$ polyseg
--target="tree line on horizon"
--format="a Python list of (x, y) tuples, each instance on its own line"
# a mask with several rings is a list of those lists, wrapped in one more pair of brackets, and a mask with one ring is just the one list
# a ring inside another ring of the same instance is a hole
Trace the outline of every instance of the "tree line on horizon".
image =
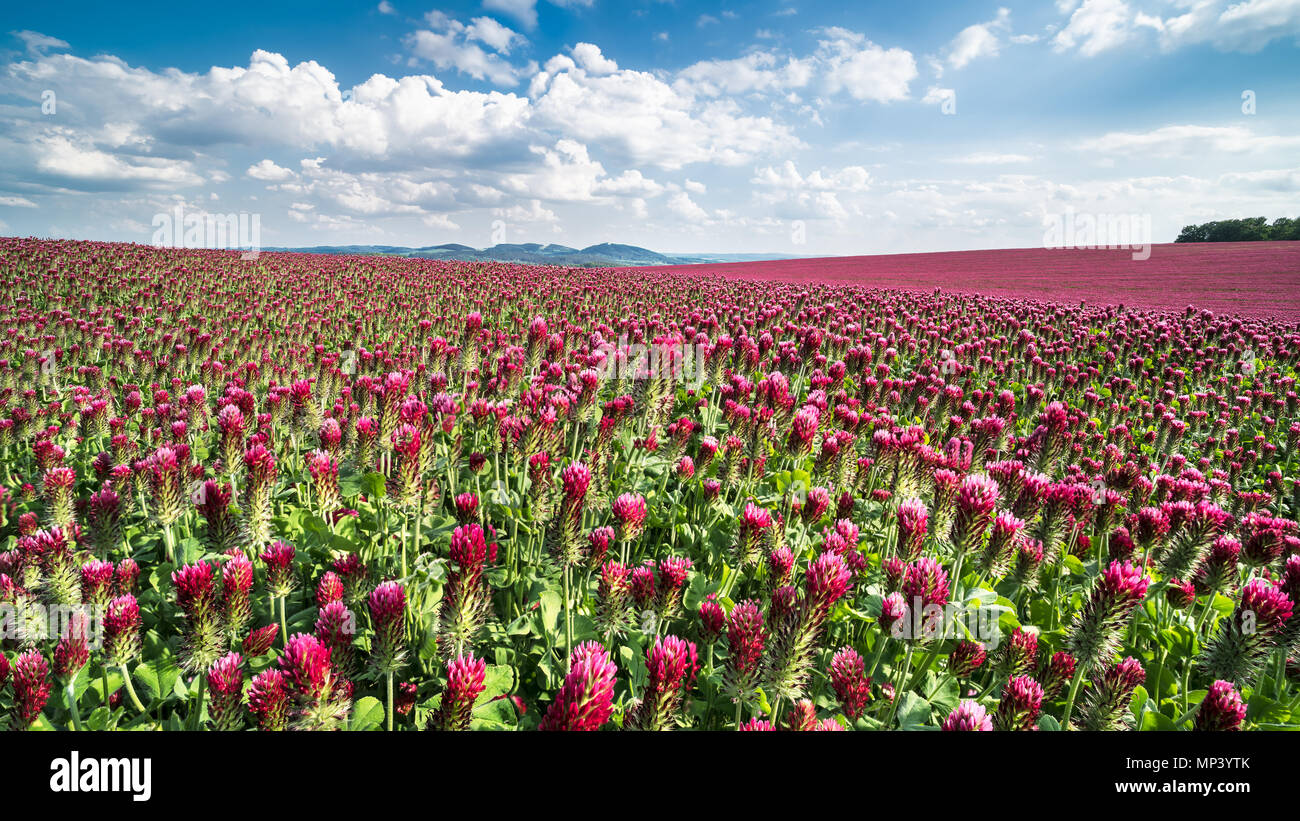
[(1272, 241), (1300, 240), (1300, 218), (1277, 217), (1270, 225), (1266, 217), (1249, 218), (1212, 221), (1197, 225), (1186, 225), (1175, 240), (1176, 243)]

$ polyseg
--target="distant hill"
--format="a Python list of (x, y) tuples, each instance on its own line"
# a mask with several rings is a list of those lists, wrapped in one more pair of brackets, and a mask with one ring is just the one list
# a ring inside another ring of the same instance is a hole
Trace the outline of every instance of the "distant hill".
[(480, 250), (457, 242), (416, 248), (380, 245), (357, 245), (267, 248), (262, 250), (345, 255), (390, 255), (420, 258), (465, 261), (492, 261), (577, 267), (621, 267), (736, 262), (799, 258), (793, 254), (698, 254), (686, 256), (671, 256), (633, 245), (606, 242), (580, 249), (558, 244), (524, 243), (504, 243)]

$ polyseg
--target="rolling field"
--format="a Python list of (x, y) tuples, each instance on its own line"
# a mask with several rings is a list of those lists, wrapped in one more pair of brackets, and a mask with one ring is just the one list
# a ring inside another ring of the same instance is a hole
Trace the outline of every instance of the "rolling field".
[(671, 267), (673, 271), (717, 273), (730, 278), (848, 284), (876, 287), (932, 290), (937, 287), (956, 292), (1099, 305), (1120, 303), (1126, 306), (1180, 310), (1189, 305), (1217, 312), (1300, 321), (1300, 242), (1253, 242), (1247, 243), (1161, 244), (1152, 246), (1149, 260), (1134, 260), (1130, 250), (1019, 249), (881, 255)]

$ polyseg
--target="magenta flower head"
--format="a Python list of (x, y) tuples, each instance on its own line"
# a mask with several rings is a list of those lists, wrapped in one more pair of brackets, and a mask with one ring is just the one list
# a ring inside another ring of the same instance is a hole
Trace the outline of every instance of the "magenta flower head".
[(1023, 675), (1010, 679), (1004, 688), (995, 719), (995, 729), (1002, 731), (1024, 731), (1036, 729), (1036, 724), (1041, 708), (1043, 697), (1043, 690), (1040, 684), (1030, 677)]
[(694, 476), (696, 468), (693, 459), (688, 455), (683, 455), (678, 461), (675, 470), (677, 476), (680, 481), (684, 482)]
[(716, 593), (710, 593), (701, 603), (699, 609), (699, 615), (701, 623), (701, 639), (706, 644), (711, 644), (716, 641), (725, 628), (726, 614), (722, 607), (718, 602)]
[(825, 620), (835, 603), (847, 593), (852, 574), (842, 556), (833, 552), (824, 552), (809, 562), (805, 576), (806, 598), (813, 613)]
[(653, 606), (656, 596), (656, 577), (654, 562), (648, 559), (642, 566), (632, 569), (629, 577), (632, 599), (636, 607), (642, 611), (648, 610)]
[(757, 563), (761, 558), (767, 544), (768, 530), (774, 525), (771, 512), (750, 502), (746, 504), (740, 522), (735, 558), (740, 569)]
[(646, 503), (644, 498), (638, 494), (626, 493), (616, 498), (612, 505), (612, 514), (616, 524), (617, 537), (620, 542), (626, 542), (634, 540), (639, 536), (643, 529), (646, 516)]
[(123, 666), (140, 654), (141, 645), (141, 618), (138, 603), (133, 595), (127, 594), (111, 600), (104, 614), (104, 628), (106, 640), (106, 656), (116, 665)]
[(254, 569), (252, 563), (242, 554), (233, 555), (222, 567), (221, 578), (221, 608), (227, 634), (231, 637), (241, 635), (252, 617), (251, 591), (254, 583)]
[(1157, 507), (1146, 507), (1141, 509), (1134, 516), (1130, 517), (1130, 530), (1135, 541), (1145, 554), (1149, 554), (1157, 548), (1169, 531), (1170, 525), (1168, 517), (1164, 511)]
[(978, 547), (987, 529), (998, 498), (999, 488), (997, 482), (988, 476), (973, 473), (963, 478), (956, 497), (956, 514), (953, 521), (951, 536), (952, 543), (959, 552), (971, 551)]
[(552, 555), (564, 566), (575, 566), (581, 563), (586, 543), (582, 528), (583, 511), (592, 478), (591, 470), (581, 462), (573, 462), (564, 468), (561, 474), (563, 492), (559, 514), (551, 523), (547, 536)]
[(484, 531), (480, 525), (475, 523), (454, 528), (449, 548), (449, 558), (463, 574), (476, 576), (482, 572), (483, 566), (488, 559), (489, 549)]
[(356, 660), (353, 643), (356, 630), (356, 621), (354, 615), (341, 600), (330, 601), (320, 609), (314, 627), (315, 636), (330, 648), (332, 666), (344, 677), (356, 674)]
[(950, 732), (961, 731), (993, 731), (993, 720), (982, 705), (975, 701), (963, 700), (949, 715), (942, 724), (942, 730)]
[(182, 515), (186, 495), (183, 490), (184, 480), (180, 455), (175, 448), (163, 445), (147, 460), (146, 477), (152, 498), (152, 511), (160, 524), (166, 526), (176, 521)]
[(307, 455), (305, 459), (320, 509), (326, 513), (333, 511), (341, 506), (340, 488), (338, 483), (339, 471), (339, 462), (333, 454), (324, 450), (316, 450)]
[(245, 538), (255, 549), (270, 543), (272, 502), (278, 471), (274, 454), (259, 442), (246, 450), (243, 456), (244, 467), (247, 475), (242, 489)]
[(81, 593), (82, 601), (93, 606), (106, 606), (112, 595), (116, 567), (108, 561), (92, 560), (82, 565), (80, 572), (81, 578)]
[(769, 721), (755, 717), (742, 723), (738, 728), (739, 731), (748, 732), (775, 732), (777, 728)]
[(298, 699), (308, 703), (316, 702), (327, 696), (331, 681), (331, 654), (329, 648), (314, 635), (298, 633), (289, 638), (279, 659), (279, 667)]
[(443, 692), (440, 709), (430, 718), (430, 729), (449, 731), (467, 731), (471, 723), (474, 704), (485, 688), (486, 663), (470, 653), (459, 655), (450, 661), (448, 666), (446, 687)]
[(719, 498), (721, 489), (721, 482), (716, 479), (706, 479), (700, 484), (706, 501), (714, 502)]
[(1230, 536), (1220, 536), (1211, 545), (1207, 554), (1193, 574), (1192, 581), (1198, 594), (1204, 594), (1221, 591), (1237, 578), (1241, 546), (1238, 540)]
[(474, 638), (482, 628), (491, 605), (487, 582), (483, 575), (485, 564), (495, 549), (495, 543), (489, 548), (483, 529), (476, 523), (455, 528), (452, 535), (449, 556), (454, 566), (448, 573), (440, 614), (439, 650), (444, 659), (450, 659), (463, 653), (472, 647)]
[(1008, 640), (998, 647), (995, 654), (995, 667), (999, 677), (1011, 678), (1022, 675), (1032, 674), (1036, 670), (1038, 647), (1038, 634), (1033, 631), (1015, 627)]
[(897, 512), (897, 538), (895, 556), (904, 563), (915, 562), (921, 555), (927, 531), (929, 512), (921, 499), (909, 498), (900, 503)]
[(946, 571), (935, 559), (924, 557), (909, 565), (901, 585), (901, 592), (911, 615), (910, 638), (921, 641), (931, 638), (941, 629), (944, 618), (943, 608), (947, 605), (950, 593)]
[(71, 683), (89, 660), (90, 618), (85, 612), (74, 610), (54, 651), (54, 669), (56, 676), (67, 684)]
[(725, 678), (727, 688), (733, 699), (746, 702), (751, 696), (760, 676), (760, 667), (766, 640), (763, 614), (758, 602), (752, 599), (741, 601), (735, 605), (728, 617), (727, 634), (728, 657)]
[(1241, 597), (1231, 618), (1223, 620), (1216, 635), (1208, 644), (1199, 662), (1201, 669), (1214, 679), (1221, 679), (1243, 685), (1252, 682), (1265, 661), (1277, 645), (1277, 641), (1292, 616), (1294, 604), (1283, 588), (1263, 578), (1256, 577), (1247, 582), (1241, 592)]
[(124, 524), (122, 520), (123, 506), (121, 496), (106, 483), (101, 490), (91, 495), (87, 507), (88, 517), (88, 528), (91, 540), (98, 554), (104, 556), (121, 544), (124, 533)]
[(808, 525), (812, 525), (820, 521), (829, 508), (831, 500), (829, 491), (822, 487), (814, 487), (808, 490), (806, 497), (798, 510), (800, 518)]
[(1136, 546), (1127, 527), (1119, 526), (1114, 529), (1106, 539), (1108, 559), (1122, 561), (1131, 560), (1136, 552)]
[(211, 697), (209, 705), (209, 715), (214, 729), (221, 731), (229, 731), (239, 729), (242, 724), (241, 715), (241, 707), (243, 684), (242, 658), (239, 653), (231, 652), (215, 662), (207, 674), (207, 682)]
[(946, 570), (934, 559), (925, 557), (909, 565), (902, 582), (901, 589), (909, 606), (923, 608), (932, 605), (942, 607), (947, 604), (950, 593)]
[(279, 598), (285, 597), (296, 588), (296, 578), (293, 571), (293, 562), (295, 555), (295, 548), (291, 545), (282, 541), (275, 541), (262, 552), (260, 557), (267, 567), (267, 587), (272, 596)]
[(21, 730), (29, 728), (39, 717), (47, 702), (51, 687), (48, 677), (49, 667), (44, 657), (37, 650), (30, 650), (19, 655), (12, 664), (12, 676), (13, 701), (11, 717), (11, 728)]
[(1049, 700), (1056, 698), (1064, 688), (1073, 678), (1077, 665), (1075, 658), (1070, 653), (1063, 651), (1057, 651), (1041, 667), (1039, 677), (1044, 689), (1044, 697)]
[(1274, 518), (1259, 512), (1253, 512), (1246, 515), (1241, 524), (1241, 530), (1243, 534), (1241, 557), (1243, 562), (1252, 567), (1266, 567), (1275, 562), (1283, 553), (1287, 521)]
[(1005, 574), (1015, 556), (1020, 534), (1026, 522), (1005, 511), (997, 514), (993, 520), (992, 528), (981, 558), (981, 567), (986, 573), (999, 577)]
[(336, 418), (324, 418), (317, 431), (317, 438), (321, 449), (333, 456), (337, 456), (343, 437), (342, 427)]
[(1088, 603), (1076, 616), (1068, 637), (1068, 650), (1087, 669), (1094, 669), (1100, 662), (1113, 656), (1118, 646), (1122, 629), (1135, 609), (1144, 599), (1150, 582), (1141, 565), (1117, 561), (1111, 563), (1094, 584)]
[(789, 583), (794, 561), (794, 555), (788, 546), (782, 545), (768, 552), (767, 561), (767, 585), (769, 589), (774, 589)]
[(657, 575), (656, 594), (656, 608), (660, 621), (676, 617), (680, 613), (682, 600), (690, 571), (693, 566), (692, 560), (686, 557), (670, 555), (658, 563), (656, 570)]
[(581, 462), (573, 462), (561, 471), (561, 481), (565, 502), (580, 508), (586, 496), (592, 478), (590, 469)]
[(831, 683), (845, 715), (852, 720), (856, 720), (864, 711), (871, 698), (870, 681), (865, 672), (865, 664), (861, 656), (851, 647), (845, 646), (836, 652), (832, 658), (830, 669)]
[(588, 547), (587, 566), (594, 569), (600, 567), (604, 562), (610, 548), (614, 543), (616, 535), (613, 527), (603, 526), (592, 529), (588, 534)]
[(317, 585), (316, 600), (318, 608), (322, 608), (334, 601), (343, 601), (346, 597), (346, 592), (344, 584), (338, 574), (331, 570), (324, 573)]
[(214, 568), (205, 561), (184, 566), (173, 572), (172, 579), (175, 589), (176, 605), (184, 612), (186, 621), (181, 653), (185, 669), (192, 674), (203, 674), (220, 654), (223, 638), (221, 614), (215, 580)]
[(1044, 559), (1044, 546), (1040, 540), (1032, 538), (1022, 538), (1017, 545), (1011, 576), (1017, 585), (1026, 586), (1031, 586), (1035, 584), (1037, 575)]
[(631, 571), (615, 560), (610, 560), (601, 565), (596, 600), (595, 622), (600, 634), (607, 640), (611, 637), (624, 634), (628, 630), (630, 617), (629, 602), (631, 591), (630, 577)]
[(791, 426), (787, 441), (787, 449), (793, 455), (805, 456), (810, 454), (820, 422), (820, 411), (816, 406), (807, 405), (796, 412), (791, 422)]
[(560, 689), (541, 722), (539, 729), (545, 731), (597, 731), (608, 722), (613, 712), (613, 697), (617, 668), (604, 648), (598, 642), (587, 642), (577, 646), (571, 653), (569, 671)]
[(471, 523), (475, 520), (479, 506), (479, 499), (477, 495), (469, 492), (465, 492), (456, 496), (454, 500), (457, 520), (459, 524), (463, 525)]
[(47, 519), (48, 526), (66, 528), (70, 527), (74, 521), (74, 505), (76, 474), (73, 469), (65, 466), (57, 466), (49, 469), (43, 477), (43, 487), (46, 499)]
[(1240, 694), (1230, 681), (1216, 680), (1209, 688), (1196, 714), (1194, 728), (1199, 731), (1239, 731), (1247, 713), (1247, 709)]
[(1098, 675), (1094, 675), (1080, 712), (1079, 725), (1081, 729), (1098, 731), (1122, 729), (1131, 721), (1129, 705), (1135, 689), (1145, 681), (1145, 672), (1140, 662), (1130, 656), (1117, 663), (1108, 665)]
[(136, 584), (141, 571), (137, 563), (131, 558), (124, 558), (118, 564), (115, 571), (115, 591), (117, 595), (134, 594), (136, 590)]
[(981, 668), (987, 658), (987, 652), (985, 647), (982, 643), (968, 640), (963, 640), (958, 642), (948, 658), (948, 672), (956, 678), (968, 678)]
[(881, 567), (884, 578), (884, 584), (886, 592), (894, 592), (899, 590), (906, 575), (909, 564), (896, 556), (889, 556), (882, 560)]
[(273, 623), (254, 630), (243, 639), (242, 645), (245, 653), (249, 658), (255, 658), (268, 654), (279, 632), (279, 627)]
[(630, 713), (630, 726), (642, 730), (670, 730), (678, 721), (686, 695), (693, 684), (699, 664), (696, 646), (675, 636), (656, 637), (654, 645), (646, 650), (647, 682), (643, 697)]
[(791, 704), (789, 709), (783, 714), (784, 731), (800, 732), (811, 731), (817, 722), (815, 706), (809, 699), (800, 699)]
[(1177, 609), (1186, 609), (1194, 603), (1196, 596), (1196, 588), (1192, 582), (1184, 582), (1176, 578), (1170, 578), (1165, 591), (1166, 599), (1171, 606)]
[(901, 634), (901, 624), (908, 618), (909, 608), (904, 594), (900, 592), (894, 592), (889, 594), (882, 600), (879, 621), (880, 626), (883, 632), (896, 637)]
[(395, 581), (389, 581), (379, 584), (367, 599), (375, 634), (371, 650), (371, 662), (379, 673), (391, 673), (401, 666), (405, 658), (405, 621), (406, 599), (405, 591), (401, 584)]
[(213, 568), (205, 562), (201, 562), (184, 566), (172, 572), (172, 581), (175, 587), (176, 604), (190, 618), (203, 618), (209, 614), (215, 603), (215, 593)]
[(265, 731), (282, 731), (288, 729), (290, 693), (290, 685), (288, 677), (279, 669), (268, 669), (252, 678), (248, 694), (249, 709), (256, 719), (259, 729)]

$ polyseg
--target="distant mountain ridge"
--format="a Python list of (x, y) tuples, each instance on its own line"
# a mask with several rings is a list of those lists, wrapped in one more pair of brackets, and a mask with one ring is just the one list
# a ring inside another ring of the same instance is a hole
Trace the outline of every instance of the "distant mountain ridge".
[(798, 258), (802, 255), (778, 254), (695, 254), (687, 256), (671, 256), (633, 245), (605, 242), (579, 249), (552, 243), (502, 243), (481, 250), (455, 242), (417, 248), (381, 245), (355, 245), (264, 248), (268, 251), (352, 255), (385, 255), (461, 261), (490, 261), (580, 267), (624, 267), (773, 260)]

